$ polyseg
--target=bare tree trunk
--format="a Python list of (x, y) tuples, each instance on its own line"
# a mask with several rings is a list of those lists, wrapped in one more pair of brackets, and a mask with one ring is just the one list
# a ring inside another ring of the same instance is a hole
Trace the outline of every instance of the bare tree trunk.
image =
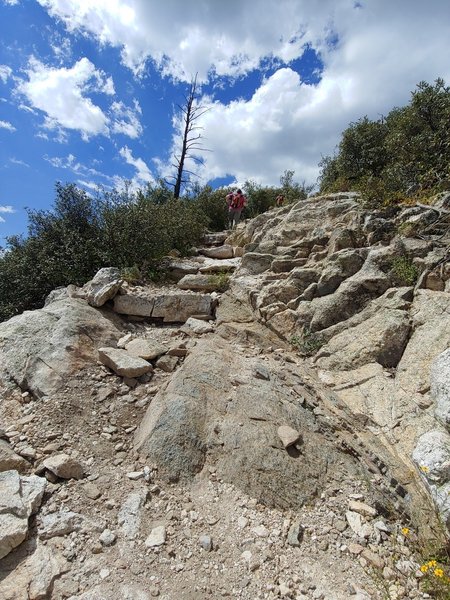
[(191, 154), (194, 150), (205, 151), (199, 141), (202, 138), (201, 133), (192, 133), (202, 128), (194, 124), (208, 109), (201, 106), (196, 106), (195, 102), (197, 95), (197, 74), (191, 84), (183, 106), (177, 105), (183, 115), (184, 126), (182, 144), (180, 155), (175, 158), (176, 176), (174, 186), (174, 196), (177, 200), (180, 197), (182, 185), (188, 180), (185, 175), (194, 174), (185, 170), (185, 162), (187, 158), (191, 156), (198, 162), (200, 160)]

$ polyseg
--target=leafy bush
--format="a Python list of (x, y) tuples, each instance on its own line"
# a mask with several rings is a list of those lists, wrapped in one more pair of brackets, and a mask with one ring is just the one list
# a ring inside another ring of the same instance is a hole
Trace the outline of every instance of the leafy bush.
[(120, 275), (122, 279), (131, 284), (137, 284), (143, 280), (143, 276), (139, 268), (135, 265), (135, 266), (122, 269)]
[(324, 157), (320, 163), (321, 171), (319, 179), (321, 193), (354, 190), (361, 192), (367, 205), (375, 207), (402, 202), (412, 197), (421, 199), (450, 187), (450, 135), (448, 124), (450, 117), (450, 90), (440, 78), (432, 85), (422, 81), (412, 94), (409, 105), (391, 110), (387, 116), (375, 121), (364, 117), (353, 123), (344, 131), (336, 155)]
[(399, 285), (408, 285), (406, 286), (414, 285), (420, 273), (417, 267), (411, 261), (408, 257), (404, 256), (400, 256), (394, 258), (391, 263), (391, 273), (396, 280)]

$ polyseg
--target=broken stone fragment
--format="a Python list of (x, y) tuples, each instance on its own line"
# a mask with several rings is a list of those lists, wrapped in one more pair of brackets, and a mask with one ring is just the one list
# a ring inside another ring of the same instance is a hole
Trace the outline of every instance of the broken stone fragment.
[(360, 514), (367, 517), (375, 517), (377, 514), (377, 510), (373, 507), (372, 507), (365, 503), (357, 500), (349, 500), (349, 510)]
[(259, 379), (266, 380), (266, 381), (270, 380), (270, 374), (268, 370), (265, 366), (261, 365), (256, 365), (253, 372), (255, 377)]
[(66, 454), (63, 453), (51, 456), (43, 461), (43, 466), (48, 470), (61, 479), (80, 479), (83, 477), (84, 471), (83, 467), (80, 462)]
[(145, 545), (148, 547), (152, 547), (159, 546), (164, 544), (166, 540), (166, 531), (164, 526), (160, 526), (153, 528), (151, 532), (145, 541)]
[(143, 359), (148, 361), (156, 358), (161, 355), (165, 354), (167, 352), (167, 348), (162, 345), (151, 340), (141, 339), (135, 339), (126, 343), (125, 347), (126, 351), (134, 357)]
[(30, 466), (30, 464), (23, 457), (19, 455), (13, 450), (8, 442), (0, 438), (0, 472), (11, 470), (16, 470), (20, 472), (26, 471)]
[(110, 348), (99, 348), (99, 359), (101, 363), (110, 368), (117, 374), (123, 377), (138, 377), (152, 371), (152, 365), (144, 359), (132, 356), (125, 350)]
[(186, 322), (186, 326), (190, 328), (195, 333), (200, 335), (211, 332), (214, 330), (213, 326), (209, 323), (199, 319), (193, 318), (195, 317), (190, 317)]
[(304, 527), (298, 522), (292, 524), (289, 530), (287, 538), (287, 543), (294, 547), (299, 547), (303, 539), (304, 533)]
[(213, 547), (211, 535), (206, 535), (201, 535), (199, 538), (199, 543), (202, 548), (206, 551), (209, 552), (211, 551)]
[(291, 427), (286, 425), (283, 425), (278, 428), (277, 433), (285, 449), (299, 442), (301, 437), (300, 433)]
[(173, 372), (175, 369), (178, 363), (178, 358), (175, 356), (171, 356), (165, 355), (158, 359), (155, 366), (160, 369), (166, 372)]
[(115, 297), (121, 286), (123, 281), (120, 277), (120, 273), (118, 269), (113, 267), (107, 267), (99, 270), (92, 280), (82, 289), (86, 294), (86, 298), (89, 304), (94, 307), (99, 307), (104, 305), (109, 300)]

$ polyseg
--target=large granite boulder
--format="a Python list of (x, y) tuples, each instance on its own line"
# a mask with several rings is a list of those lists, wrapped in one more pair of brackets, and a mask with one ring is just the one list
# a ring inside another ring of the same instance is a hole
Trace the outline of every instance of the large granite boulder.
[(114, 345), (121, 335), (115, 324), (100, 311), (90, 306), (83, 299), (65, 298), (53, 302), (40, 310), (28, 311), (0, 324), (0, 376), (13, 379), (24, 390), (28, 390), (34, 395), (40, 397), (52, 394), (66, 384), (66, 379), (85, 365), (97, 361), (97, 347)]
[[(158, 466), (159, 473), (169, 479), (191, 478), (208, 464), (214, 464), (220, 477), (236, 485), (266, 504), (284, 507), (297, 508), (316, 497), (333, 479), (358, 470), (357, 462), (341, 451), (320, 432), (314, 414), (296, 400), (285, 380), (279, 376), (277, 362), (247, 356), (238, 351), (234, 343), (224, 339), (202, 339), (175, 374), (167, 387), (155, 396), (140, 426), (135, 438), (137, 450)], [(285, 450), (277, 432), (282, 424), (297, 430), (302, 441), (300, 451), (293, 449), (293, 454)]]

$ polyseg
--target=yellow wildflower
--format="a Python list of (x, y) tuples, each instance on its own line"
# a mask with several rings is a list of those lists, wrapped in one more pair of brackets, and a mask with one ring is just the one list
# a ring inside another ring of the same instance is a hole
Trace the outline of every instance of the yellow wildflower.
[(430, 567), (426, 564), (422, 564), (420, 568), (421, 572), (426, 573), (427, 573), (427, 572), (429, 568)]
[(401, 531), (404, 536), (408, 536), (410, 531), (409, 528), (405, 527), (404, 526), (401, 530)]
[(444, 574), (443, 570), (439, 568), (436, 568), (434, 571), (434, 575), (437, 577), (442, 578)]
[(421, 465), (420, 467), (421, 471), (425, 473), (429, 472), (429, 467), (425, 465)]
[(436, 560), (432, 560), (428, 562), (427, 565), (432, 568), (437, 566), (437, 562)]

